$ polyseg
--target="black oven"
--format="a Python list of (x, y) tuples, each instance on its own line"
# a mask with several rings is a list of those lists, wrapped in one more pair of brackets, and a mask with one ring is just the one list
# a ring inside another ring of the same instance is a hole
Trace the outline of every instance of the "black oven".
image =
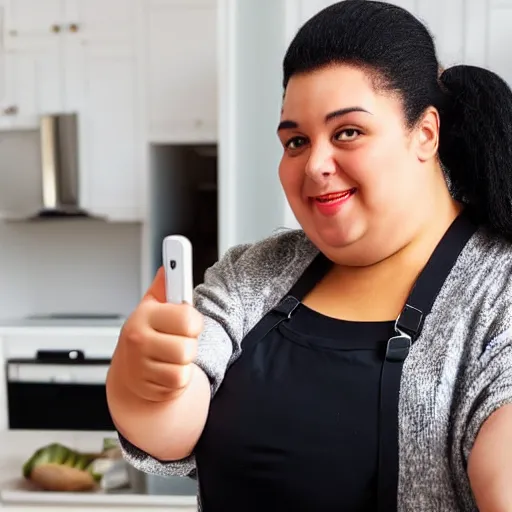
[(38, 351), (35, 358), (17, 359), (7, 359), (6, 364), (6, 379), (8, 406), (8, 425), (10, 429), (65, 430), (111, 431), (115, 430), (107, 405), (105, 389), (106, 374), (110, 364), (110, 359), (86, 358), (81, 350), (67, 350), (63, 351)]

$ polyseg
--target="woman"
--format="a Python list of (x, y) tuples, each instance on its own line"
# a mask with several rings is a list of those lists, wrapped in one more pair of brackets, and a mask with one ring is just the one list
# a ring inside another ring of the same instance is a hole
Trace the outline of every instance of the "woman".
[(123, 328), (107, 380), (108, 401), (128, 461), (145, 472), (186, 475), (197, 467), (200, 500), (203, 511), (304, 510), (385, 511), (512, 510), (512, 194), (512, 94), (502, 79), (487, 70), (464, 66), (440, 70), (431, 36), (422, 24), (405, 10), (381, 2), (346, 0), (321, 11), (300, 29), (284, 58), (284, 96), (278, 134), (284, 149), (279, 171), (282, 186), (302, 230), (281, 233), (254, 244), (234, 247), (208, 272), (195, 294), (195, 306), (165, 304), (161, 270), (146, 296)]

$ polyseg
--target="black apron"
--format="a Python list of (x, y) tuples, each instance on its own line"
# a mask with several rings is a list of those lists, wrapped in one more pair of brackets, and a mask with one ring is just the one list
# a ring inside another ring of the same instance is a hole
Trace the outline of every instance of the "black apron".
[[(437, 296), (460, 253), (477, 228), (466, 213), (462, 213), (452, 224), (436, 248), (414, 286), (405, 306), (395, 323), (395, 335), (388, 340), (380, 380), (379, 430), (378, 439), (378, 467), (377, 486), (378, 512), (393, 512), (397, 511), (398, 461), (398, 411), (400, 384), (403, 364), (410, 350), (411, 346), (420, 334), (424, 320), (431, 310)], [(332, 267), (332, 263), (320, 253), (308, 267), (296, 283), (276, 307), (266, 314), (246, 336), (242, 343), (242, 350), (247, 350), (263, 339), (283, 322), (290, 318), (300, 304), (300, 300), (308, 294)], [(198, 444), (198, 462), (200, 462), (201, 440)], [(201, 483), (200, 463), (198, 464), (198, 478)]]

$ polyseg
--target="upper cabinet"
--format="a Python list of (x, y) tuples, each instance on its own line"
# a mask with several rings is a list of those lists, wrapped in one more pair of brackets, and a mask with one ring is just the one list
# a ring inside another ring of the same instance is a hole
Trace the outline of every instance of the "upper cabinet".
[(216, 0), (147, 0), (147, 28), (147, 97), (148, 137), (155, 142), (179, 143), (210, 142), (217, 142), (217, 14)]
[(88, 171), (82, 174), (83, 204), (90, 210), (111, 220), (134, 221), (142, 219), (143, 198), (141, 190), (143, 164), (141, 118), (142, 95), (138, 93), (137, 80), (138, 69), (137, 56), (137, 0), (66, 0), (65, 16), (63, 21), (62, 62), (62, 76), (64, 93), (63, 106), (65, 111), (79, 112), (81, 139), (80, 167)]
[(145, 211), (144, 174), (148, 170), (147, 143), (216, 143), (217, 136), (217, 0), (0, 0), (0, 130), (38, 128), (41, 115), (64, 112), (77, 112), (79, 121), (80, 192), (82, 204), (93, 213), (112, 220), (125, 221), (143, 220)]
[(63, 95), (61, 75), (62, 64), (60, 48), (59, 23), (64, 13), (64, 0), (3, 0), (2, 13), (3, 53), (3, 92), (0, 96), (0, 128), (28, 128), (36, 126), (39, 114), (43, 112), (58, 111), (62, 109), (62, 101)]
[(41, 115), (62, 112), (77, 112), (79, 121), (80, 191), (82, 204), (93, 213), (116, 221), (137, 221), (143, 218), (143, 197), (141, 191), (143, 160), (141, 128), (141, 107), (143, 97), (137, 88), (137, 16), (138, 0), (0, 0), (3, 4), (4, 24), (3, 79), (4, 85), (0, 94), (0, 129), (38, 128)]

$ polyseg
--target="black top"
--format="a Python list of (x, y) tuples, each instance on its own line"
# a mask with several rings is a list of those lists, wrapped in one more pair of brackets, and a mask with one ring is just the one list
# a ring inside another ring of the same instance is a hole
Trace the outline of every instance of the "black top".
[(394, 334), (394, 322), (349, 322), (326, 317), (301, 304), (289, 321), (284, 322), (250, 347), (245, 347), (240, 357), (227, 373), (224, 382), (212, 402), (207, 424), (196, 450), (196, 456), (202, 507), (204, 511), (306, 511), (327, 510), (376, 511), (379, 394), (381, 371), (388, 338)]

